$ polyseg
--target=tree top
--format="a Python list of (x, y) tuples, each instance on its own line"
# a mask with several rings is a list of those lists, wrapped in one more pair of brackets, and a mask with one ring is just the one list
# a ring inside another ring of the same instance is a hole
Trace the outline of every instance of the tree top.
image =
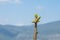
[(39, 20), (41, 17), (37, 14), (33, 15), (35, 16), (35, 20), (31, 21), (34, 23), (41, 22)]

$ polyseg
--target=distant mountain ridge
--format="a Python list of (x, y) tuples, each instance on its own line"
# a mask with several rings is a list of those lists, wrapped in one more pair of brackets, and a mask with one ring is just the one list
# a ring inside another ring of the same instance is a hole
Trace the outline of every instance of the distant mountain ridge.
[[(43, 30), (44, 29), (45, 32), (44, 33), (45, 34), (49, 34), (50, 32), (50, 34), (54, 32), (55, 33), (60, 33), (60, 21), (55, 21), (57, 22), (46, 23), (48, 24), (39, 25), (41, 30)], [(42, 28), (43, 28), (43, 29), (42, 29)], [(42, 33), (42, 34), (43, 34), (43, 33)]]
[[(0, 25), (0, 38), (1, 40), (32, 40), (33, 39), (34, 27), (33, 25), (30, 25), (30, 26), (22, 26), (22, 27), (13, 26), (13, 25)], [(56, 22), (46, 23), (46, 24), (40, 24), (40, 25), (38, 25), (38, 40), (41, 39), (41, 40), (43, 39), (43, 40), (50, 40), (48, 38), (45, 38), (48, 35), (60, 34), (60, 21), (55, 21)], [(45, 35), (46, 35), (46, 36)], [(2, 37), (1, 37), (2, 36)], [(60, 37), (59, 38), (60, 38)], [(52, 40), (52, 39), (51, 40)], [(56, 39), (57, 40), (57, 39)], [(59, 40), (60, 40), (60, 39)]]

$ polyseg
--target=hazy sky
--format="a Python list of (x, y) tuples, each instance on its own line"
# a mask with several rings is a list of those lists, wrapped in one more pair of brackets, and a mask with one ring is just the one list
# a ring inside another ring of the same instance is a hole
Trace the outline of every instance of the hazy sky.
[(4, 24), (17, 25), (27, 25), (32, 24), (32, 20), (34, 19), (34, 14), (37, 13), (41, 16), (41, 22), (40, 23), (42, 24), (54, 21), (56, 21), (60, 20), (60, 0), (0, 0), (0, 24)]

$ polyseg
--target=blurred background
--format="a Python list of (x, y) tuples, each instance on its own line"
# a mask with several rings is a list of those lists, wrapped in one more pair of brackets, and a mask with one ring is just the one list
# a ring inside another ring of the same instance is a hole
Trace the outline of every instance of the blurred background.
[(34, 18), (34, 14), (36, 14), (36, 13), (40, 16), (41, 16), (40, 22), (38, 24), (38, 33), (39, 31), (38, 36), (38, 40), (60, 40), (60, 30), (59, 32), (60, 28), (60, 0), (0, 0), (0, 40), (33, 40), (34, 25), (32, 22), (32, 21)]

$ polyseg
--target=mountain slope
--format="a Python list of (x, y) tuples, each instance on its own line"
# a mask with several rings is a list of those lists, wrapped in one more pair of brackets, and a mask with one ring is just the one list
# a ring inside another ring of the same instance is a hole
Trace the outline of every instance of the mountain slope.
[(41, 31), (43, 35), (44, 34), (49, 34), (60, 33), (60, 21), (55, 21), (57, 22), (46, 23), (48, 24), (38, 25), (41, 26), (37, 28), (43, 31)]
[[(13, 26), (13, 25), (0, 25), (0, 38), (1, 40), (32, 40), (33, 39), (33, 33), (34, 33), (34, 26), (32, 25), (31, 26), (22, 26), (22, 27)], [(60, 40), (59, 38), (60, 38), (60, 36), (57, 36), (60, 35), (60, 21), (52, 22), (51, 23), (42, 24), (38, 25), (38, 40), (42, 39), (41, 40), (54, 40), (56, 38), (56, 40), (58, 39), (58, 40)], [(52, 37), (53, 39), (51, 39)], [(2, 36), (2, 39), (1, 36)], [(48, 37), (50, 37), (48, 38)], [(49, 39), (50, 38), (50, 39)]]

